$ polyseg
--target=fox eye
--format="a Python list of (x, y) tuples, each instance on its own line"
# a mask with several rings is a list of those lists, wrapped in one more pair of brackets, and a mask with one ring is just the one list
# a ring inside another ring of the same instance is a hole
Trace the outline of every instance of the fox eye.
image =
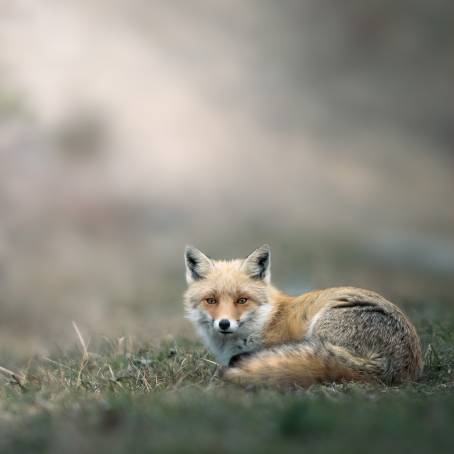
[(216, 304), (217, 302), (215, 298), (207, 298), (206, 300), (207, 304)]
[(237, 304), (245, 304), (248, 300), (249, 299), (245, 297), (241, 297), (243, 298), (239, 298), (237, 301)]

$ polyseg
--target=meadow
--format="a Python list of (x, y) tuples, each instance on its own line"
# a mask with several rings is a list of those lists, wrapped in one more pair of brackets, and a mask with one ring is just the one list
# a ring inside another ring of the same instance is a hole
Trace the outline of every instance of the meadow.
[(397, 452), (454, 452), (454, 318), (448, 302), (433, 302), (407, 301), (403, 305), (416, 325), (422, 341), (425, 363), (424, 375), (420, 381), (392, 387), (351, 383), (315, 385), (308, 389), (281, 390), (260, 388), (245, 390), (221, 382), (217, 375), (218, 367), (213, 359), (199, 343), (185, 338), (168, 339), (159, 343), (151, 343), (125, 337), (115, 339), (104, 337), (86, 341), (77, 325), (73, 326), (76, 342), (72, 348), (55, 348), (52, 355), (32, 357), (25, 361), (4, 354), (1, 361), (0, 414), (0, 453), (55, 453), (188, 452), (192, 453), (293, 452), (343, 452), (347, 453), (382, 452), (387, 449)]
[[(454, 2), (447, 0), (403, 2), (308, 0), (303, 2), (178, 0), (0, 1), (0, 454), (131, 453), (142, 452), (165, 453), (297, 453), (454, 452), (454, 133), (454, 91), (451, 84), (454, 71)], [(220, 381), (215, 360), (196, 340), (180, 306), (184, 282), (183, 250), (189, 242), (215, 258), (243, 257), (264, 242), (272, 245), (273, 282), (289, 294), (344, 284), (373, 289), (406, 309), (421, 336), (426, 371), (420, 381), (392, 387), (349, 383), (316, 385), (308, 389), (240, 389)]]

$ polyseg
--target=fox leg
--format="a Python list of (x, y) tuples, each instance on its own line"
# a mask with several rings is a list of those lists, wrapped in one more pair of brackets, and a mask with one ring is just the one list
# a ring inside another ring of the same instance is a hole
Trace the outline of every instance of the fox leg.
[(292, 345), (284, 345), (265, 350), (240, 359), (234, 366), (226, 369), (221, 377), (227, 381), (241, 385), (264, 385), (287, 386), (295, 385), (307, 387), (315, 383), (342, 381), (378, 381), (383, 374), (384, 368), (383, 361), (377, 357), (363, 358), (355, 355), (344, 348), (325, 342), (312, 340)]

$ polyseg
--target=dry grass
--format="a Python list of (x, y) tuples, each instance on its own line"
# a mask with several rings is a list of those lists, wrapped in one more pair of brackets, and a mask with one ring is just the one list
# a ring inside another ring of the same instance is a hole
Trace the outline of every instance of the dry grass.
[(200, 344), (183, 339), (169, 340), (160, 344), (150, 344), (129, 338), (97, 338), (88, 343), (75, 323), (74, 329), (78, 342), (72, 349), (58, 350), (48, 357), (34, 357), (14, 371), (5, 363), (0, 369), (0, 453), (123, 452), (300, 452), (302, 448), (316, 452), (381, 452), (385, 449), (418, 452), (452, 452), (454, 441), (451, 434), (454, 418), (454, 319), (446, 315), (448, 306), (433, 304), (429, 306), (413, 304), (411, 314), (421, 334), (426, 355), (426, 370), (422, 381), (397, 387), (369, 386), (354, 384), (322, 385), (289, 393), (263, 389), (247, 392), (222, 383), (217, 376), (217, 365)]

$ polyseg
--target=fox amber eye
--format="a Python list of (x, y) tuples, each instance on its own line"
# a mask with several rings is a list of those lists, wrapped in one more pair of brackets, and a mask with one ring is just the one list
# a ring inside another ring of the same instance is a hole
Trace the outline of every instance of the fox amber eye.
[(207, 298), (206, 300), (207, 304), (215, 304), (217, 303), (216, 299), (212, 298)]
[(244, 297), (240, 298), (239, 298), (237, 302), (239, 304), (245, 304), (248, 300), (248, 298)]

